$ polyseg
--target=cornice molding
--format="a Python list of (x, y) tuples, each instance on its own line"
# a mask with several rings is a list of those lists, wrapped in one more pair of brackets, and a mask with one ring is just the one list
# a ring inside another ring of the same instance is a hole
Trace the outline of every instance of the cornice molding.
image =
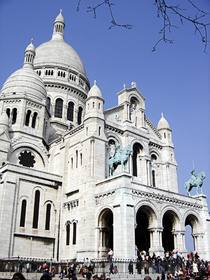
[(196, 209), (201, 209), (204, 207), (195, 203), (178, 199), (174, 197), (169, 197), (163, 194), (149, 193), (148, 192), (135, 190), (133, 188), (132, 193), (133, 195), (137, 197), (141, 197), (155, 200), (160, 201), (165, 203), (176, 204), (174, 205), (188, 207)]

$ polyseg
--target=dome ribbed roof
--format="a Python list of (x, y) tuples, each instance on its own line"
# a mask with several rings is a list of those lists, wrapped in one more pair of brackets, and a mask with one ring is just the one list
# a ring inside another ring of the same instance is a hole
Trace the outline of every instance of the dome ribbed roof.
[(34, 66), (35, 68), (45, 66), (55, 66), (71, 68), (82, 74), (86, 77), (86, 72), (83, 64), (81, 59), (75, 50), (69, 45), (62, 40), (58, 39), (52, 39), (36, 48), (36, 55), (34, 61)]
[(54, 22), (54, 28), (52, 38), (51, 40), (42, 44), (36, 48), (36, 56), (34, 62), (34, 69), (40, 68), (44, 66), (49, 67), (69, 68), (74, 70), (85, 76), (86, 76), (86, 72), (82, 61), (77, 52), (69, 45), (64, 41), (64, 32), (65, 24), (64, 19), (62, 15), (62, 10), (60, 10), (60, 14), (56, 18)]
[(54, 24), (58, 23), (56, 22), (62, 22), (65, 26), (65, 23), (64, 18), (62, 14), (62, 10), (60, 8), (60, 13), (59, 14), (56, 18)]
[(161, 117), (161, 118), (158, 123), (157, 128), (158, 130), (163, 129), (170, 129), (170, 128), (169, 124), (165, 118), (164, 117), (162, 112)]
[(33, 40), (31, 40), (31, 44), (26, 48), (25, 53), (24, 63), (22, 68), (16, 71), (7, 79), (2, 88), (1, 93), (2, 94), (6, 95), (7, 94), (27, 94), (36, 98), (37, 100), (37, 98), (41, 101), (46, 99), (47, 95), (44, 84), (42, 80), (36, 72), (34, 71), (33, 64), (35, 53), (35, 49), (33, 45)]
[(2, 88), (1, 93), (4, 94), (9, 94), (14, 93), (19, 94), (26, 93), (32, 95), (37, 98), (41, 100), (46, 99), (47, 94), (45, 88), (44, 84), (42, 80), (35, 71), (31, 68), (25, 68), (23, 67), (15, 72), (7, 79)]
[(100, 90), (96, 84), (96, 81), (94, 81), (94, 84), (90, 90), (88, 94), (88, 98), (91, 97), (98, 97), (103, 98), (102, 95), (101, 91)]

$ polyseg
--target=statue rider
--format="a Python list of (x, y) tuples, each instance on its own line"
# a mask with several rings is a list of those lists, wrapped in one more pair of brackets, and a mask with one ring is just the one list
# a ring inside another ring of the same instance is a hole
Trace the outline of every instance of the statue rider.
[(195, 171), (194, 167), (193, 170), (191, 172), (191, 177), (190, 181), (191, 179), (191, 184), (194, 185), (195, 183), (196, 178), (197, 180), (198, 175)]
[(116, 157), (118, 154), (120, 156), (122, 152), (120, 148), (120, 144), (116, 145), (116, 141), (115, 144), (115, 151), (113, 157)]

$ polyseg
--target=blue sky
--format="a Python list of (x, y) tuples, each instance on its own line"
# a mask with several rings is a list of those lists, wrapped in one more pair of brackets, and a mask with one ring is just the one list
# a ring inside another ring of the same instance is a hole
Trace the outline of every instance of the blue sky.
[[(204, 182), (203, 190), (206, 195), (210, 212), (210, 55), (203, 52), (204, 46), (199, 36), (195, 34), (193, 26), (188, 23), (180, 24), (176, 18), (173, 24), (177, 24), (178, 28), (174, 28), (168, 37), (174, 40), (174, 44), (159, 43), (156, 53), (151, 50), (160, 37), (159, 31), (162, 21), (156, 16), (157, 12), (152, 0), (113, 0), (113, 11), (116, 21), (121, 24), (133, 24), (132, 30), (116, 27), (110, 30), (110, 15), (106, 6), (101, 7), (97, 12), (98, 17), (94, 18), (92, 13), (87, 13), (87, 6), (99, 1), (81, 0), (80, 12), (76, 11), (78, 0), (0, 0), (0, 7), (0, 87), (13, 72), (22, 67), (24, 58), (24, 52), (33, 37), (35, 47), (51, 39), (53, 28), (53, 23), (61, 8), (66, 22), (65, 35), (65, 41), (77, 51), (83, 61), (91, 86), (96, 79), (105, 100), (105, 109), (117, 106), (117, 97), (116, 93), (123, 89), (123, 84), (126, 84), (127, 88), (131, 87), (131, 82), (135, 81), (139, 90), (146, 99), (146, 115), (156, 127), (163, 112), (171, 127), (173, 140), (175, 147), (175, 157), (178, 164), (178, 174), (179, 192), (185, 195), (184, 182), (188, 180), (194, 163), (196, 172), (205, 171), (206, 175)], [(210, 0), (193, 0), (200, 8), (210, 13)], [(179, 3), (187, 4), (187, 0), (180, 0)], [(210, 54), (210, 42), (206, 51)], [(206, 21), (210, 22), (210, 15)]]

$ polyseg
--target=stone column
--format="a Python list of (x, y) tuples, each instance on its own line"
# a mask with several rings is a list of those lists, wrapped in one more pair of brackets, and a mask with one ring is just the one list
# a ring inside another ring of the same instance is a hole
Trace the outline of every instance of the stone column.
[(203, 256), (203, 252), (205, 252), (205, 249), (203, 245), (204, 245), (203, 242), (203, 234), (201, 233), (194, 233), (196, 234), (192, 234), (192, 236), (194, 240), (194, 250), (199, 253), (197, 254), (201, 257), (199, 258), (204, 258), (205, 260), (205, 256)]
[(162, 246), (162, 234), (163, 228), (156, 228), (152, 227), (154, 228), (148, 228), (148, 230), (150, 233), (150, 246), (149, 251), (151, 256), (155, 251), (156, 256), (164, 257), (164, 250)]
[(74, 118), (73, 122), (76, 124), (78, 124), (78, 109), (75, 109), (74, 112)]
[[(136, 258), (135, 251), (135, 238), (134, 215), (134, 206), (130, 198), (130, 190), (125, 187), (121, 187), (123, 188), (116, 190), (115, 195), (115, 199), (113, 207), (114, 209), (114, 223), (113, 227), (114, 235), (114, 256), (117, 258)], [(129, 240), (129, 242), (126, 241)]]
[(174, 236), (174, 250), (178, 251), (179, 252), (185, 252), (185, 232), (183, 231), (178, 231), (174, 230), (172, 233)]

